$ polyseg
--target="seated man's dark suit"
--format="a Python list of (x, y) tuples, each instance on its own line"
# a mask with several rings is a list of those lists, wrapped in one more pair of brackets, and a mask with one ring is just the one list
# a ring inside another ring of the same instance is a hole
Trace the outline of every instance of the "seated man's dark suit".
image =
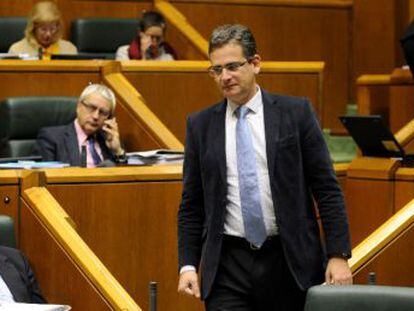
[[(262, 91), (268, 169), (272, 197), (280, 239), (288, 266), (298, 285), (303, 290), (323, 282), (327, 255), (343, 254), (349, 257), (351, 252), (347, 218), (342, 194), (332, 167), (331, 160), (318, 123), (307, 100), (294, 97), (275, 95)], [(184, 185), (181, 205), (178, 216), (179, 250), (179, 267), (188, 265), (201, 268), (201, 295), (204, 300), (211, 290), (218, 269), (223, 240), (227, 189), (226, 170), (225, 129), (226, 99), (222, 102), (188, 117), (183, 181)], [(313, 197), (317, 203), (325, 234), (326, 246), (322, 247), (318, 224), (313, 202)]]
[[(42, 128), (39, 132), (37, 139), (37, 146), (39, 154), (42, 156), (43, 161), (59, 161), (70, 164), (72, 166), (81, 166), (81, 156), (79, 150), (77, 135), (74, 124), (73, 123), (63, 126), (48, 127)], [(103, 132), (99, 132), (95, 135), (101, 149), (103, 160), (114, 160), (114, 157), (110, 150), (106, 146)]]
[(46, 303), (46, 301), (42, 295), (40, 289), (33, 272), (29, 265), (28, 261), (22, 253), (16, 249), (0, 246), (0, 274), (12, 294), (14, 299), (16, 302), (31, 303)]

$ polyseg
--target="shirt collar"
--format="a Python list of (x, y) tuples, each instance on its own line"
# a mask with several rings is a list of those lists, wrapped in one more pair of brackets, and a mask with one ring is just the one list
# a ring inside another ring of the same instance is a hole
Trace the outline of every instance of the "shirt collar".
[[(261, 90), (259, 86), (257, 86), (256, 85), (257, 91), (253, 97), (246, 103), (243, 105), (250, 109), (253, 113), (258, 113), (259, 110), (262, 104), (262, 95)], [(240, 105), (236, 104), (230, 100), (228, 98), (227, 102), (230, 108), (230, 111), (232, 115), (233, 115), (235, 111)]]
[(77, 117), (74, 122), (74, 124), (78, 139), (80, 144), (82, 145), (87, 141), (88, 137), (81, 127), (79, 123)]

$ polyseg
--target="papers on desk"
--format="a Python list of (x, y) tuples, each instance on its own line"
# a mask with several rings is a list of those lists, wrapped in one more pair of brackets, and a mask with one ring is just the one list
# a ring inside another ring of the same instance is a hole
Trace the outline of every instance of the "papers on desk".
[(29, 54), (25, 53), (16, 54), (10, 53), (0, 53), (0, 59), (13, 59), (30, 60), (36, 60), (40, 59), (36, 56), (30, 56)]
[(184, 152), (182, 151), (166, 149), (158, 149), (154, 150), (136, 152), (127, 153), (128, 165), (146, 165), (171, 163), (182, 163), (184, 156)]
[(30, 169), (51, 168), (58, 168), (69, 167), (68, 163), (57, 162), (53, 161), (46, 162), (24, 161), (16, 161), (18, 162), (14, 162), (0, 163), (0, 169)]
[(44, 304), (40, 304), (18, 303), (6, 303), (0, 302), (0, 311), (64, 311), (71, 310), (71, 307), (67, 305)]

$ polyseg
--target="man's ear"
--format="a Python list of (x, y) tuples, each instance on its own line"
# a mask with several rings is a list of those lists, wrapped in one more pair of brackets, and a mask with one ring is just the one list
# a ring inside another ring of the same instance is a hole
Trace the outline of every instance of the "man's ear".
[(259, 74), (261, 66), (261, 58), (259, 54), (255, 54), (253, 58), (252, 57), (251, 62), (254, 66), (254, 72), (256, 75)]

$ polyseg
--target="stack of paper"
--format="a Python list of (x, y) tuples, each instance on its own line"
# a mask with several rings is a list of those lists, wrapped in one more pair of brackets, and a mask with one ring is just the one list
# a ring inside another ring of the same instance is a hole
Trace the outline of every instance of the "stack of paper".
[(58, 168), (69, 167), (69, 164), (67, 163), (58, 162), (54, 161), (45, 162), (25, 161), (19, 161), (15, 162), (12, 162), (0, 163), (0, 169), (26, 169), (47, 168)]
[(40, 304), (18, 303), (5, 303), (1, 302), (0, 305), (0, 311), (30, 311), (28, 310), (35, 311), (66, 311), (71, 310), (71, 307), (67, 305), (45, 304)]
[(164, 149), (157, 149), (155, 150), (144, 151), (136, 152), (131, 152), (126, 154), (128, 159), (128, 165), (147, 165), (167, 163), (182, 163), (184, 157), (184, 153), (183, 151)]

